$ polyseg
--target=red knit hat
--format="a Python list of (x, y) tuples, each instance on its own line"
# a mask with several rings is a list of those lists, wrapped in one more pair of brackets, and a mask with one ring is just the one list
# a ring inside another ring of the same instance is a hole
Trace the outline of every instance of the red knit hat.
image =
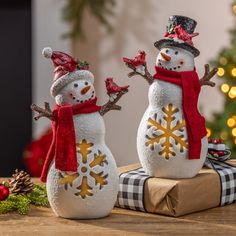
[(50, 90), (53, 97), (55, 97), (62, 88), (66, 85), (73, 81), (80, 79), (89, 80), (92, 84), (94, 81), (94, 77), (92, 73), (88, 70), (88, 64), (86, 63), (80, 63), (80, 61), (76, 59), (65, 53), (58, 51), (54, 51), (49, 47), (47, 47), (43, 49), (42, 53), (44, 57), (49, 58), (52, 60), (55, 68), (54, 71), (54, 76), (53, 83)]

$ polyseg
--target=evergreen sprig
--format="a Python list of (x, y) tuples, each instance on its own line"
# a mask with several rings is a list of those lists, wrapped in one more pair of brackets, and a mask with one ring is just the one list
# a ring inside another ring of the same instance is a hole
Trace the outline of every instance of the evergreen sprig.
[(44, 185), (35, 185), (33, 191), (28, 195), (28, 199), (29, 199), (31, 204), (39, 206), (48, 206), (48, 200), (46, 190), (46, 186)]
[(23, 215), (28, 213), (30, 208), (31, 203), (33, 205), (48, 207), (49, 205), (47, 197), (46, 188), (45, 186), (37, 184), (35, 184), (32, 192), (28, 194), (23, 194), (15, 195), (15, 196), (11, 194), (9, 196), (6, 200), (2, 201), (0, 201), (0, 214), (3, 214), (16, 211), (17, 212)]
[(72, 24), (72, 28), (71, 31), (65, 34), (64, 37), (79, 38), (77, 39), (85, 38), (84, 29), (83, 31), (84, 14), (87, 9), (88, 9), (93, 16), (110, 32), (112, 31), (112, 27), (109, 21), (109, 16), (113, 16), (114, 14), (113, 9), (117, 1), (113, 0), (95, 0), (97, 1), (91, 0), (68, 0), (66, 5), (63, 10), (62, 13), (63, 20)]

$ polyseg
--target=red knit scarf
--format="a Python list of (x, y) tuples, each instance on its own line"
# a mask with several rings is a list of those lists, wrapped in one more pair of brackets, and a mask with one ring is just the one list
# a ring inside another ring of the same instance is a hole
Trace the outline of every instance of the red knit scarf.
[(55, 108), (53, 112), (53, 119), (52, 123), (53, 137), (43, 168), (41, 176), (41, 181), (45, 182), (47, 177), (48, 170), (53, 159), (55, 156), (55, 168), (61, 171), (71, 171), (76, 172), (77, 170), (76, 140), (73, 119), (73, 115), (86, 114), (96, 112), (100, 110), (100, 107), (96, 105), (97, 98), (77, 105), (69, 105), (61, 106), (55, 105)]
[(189, 159), (200, 159), (201, 147), (201, 139), (206, 135), (205, 120), (200, 114), (197, 107), (198, 102), (198, 98), (200, 91), (200, 84), (198, 76), (195, 70), (193, 71), (188, 71), (180, 72), (170, 71), (159, 67), (155, 67), (156, 73), (154, 76), (155, 79), (160, 80), (175, 84), (182, 88), (183, 110), (185, 118), (188, 137), (188, 145), (189, 149), (188, 156)]

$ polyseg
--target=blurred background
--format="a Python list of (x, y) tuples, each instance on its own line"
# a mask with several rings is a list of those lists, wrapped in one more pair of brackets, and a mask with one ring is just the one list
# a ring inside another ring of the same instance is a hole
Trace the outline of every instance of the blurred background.
[(236, 135), (236, 113), (235, 108), (236, 86), (236, 48), (235, 1), (229, 0), (145, 0), (39, 0), (1, 0), (0, 5), (0, 29), (1, 67), (2, 71), (0, 81), (1, 95), (0, 138), (1, 155), (0, 176), (9, 176), (15, 168), (26, 169), (33, 175), (39, 176), (51, 136), (49, 128), (51, 123), (44, 118), (34, 123), (29, 105), (33, 102), (41, 106), (47, 100), (53, 108), (54, 102), (50, 96), (49, 91), (53, 76), (53, 67), (50, 60), (43, 58), (41, 51), (46, 46), (50, 46), (54, 50), (62, 51), (89, 62), (91, 71), (95, 74), (95, 82), (98, 99), (100, 106), (108, 100), (104, 82), (106, 77), (111, 76), (120, 84), (130, 84), (130, 92), (121, 99), (119, 103), (122, 107), (122, 112), (113, 111), (104, 116), (106, 127), (106, 142), (114, 155), (118, 166), (139, 162), (136, 150), (136, 134), (139, 123), (148, 104), (147, 94), (149, 85), (140, 77), (129, 79), (127, 75), (128, 71), (122, 61), (122, 56), (134, 57), (139, 49), (146, 50), (149, 70), (153, 73), (155, 61), (158, 51), (152, 44), (163, 36), (169, 16), (174, 14), (188, 16), (199, 22), (195, 31), (201, 34), (194, 39), (194, 43), (201, 53), (196, 60), (196, 69), (200, 76), (204, 73), (204, 64), (208, 63), (219, 68), (218, 77), (215, 76), (216, 88), (204, 87), (201, 92), (199, 107), (202, 113), (208, 120), (208, 135), (214, 138), (219, 137), (235, 151)]

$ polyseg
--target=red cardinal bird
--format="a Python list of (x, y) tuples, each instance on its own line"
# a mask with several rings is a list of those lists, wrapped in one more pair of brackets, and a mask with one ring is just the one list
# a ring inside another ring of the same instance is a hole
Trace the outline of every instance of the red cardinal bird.
[(185, 42), (191, 44), (189, 45), (193, 45), (192, 38), (198, 36), (199, 34), (200, 33), (195, 33), (189, 34), (180, 26), (182, 25), (179, 25), (174, 28), (175, 34), (171, 34), (167, 32), (164, 36), (170, 38), (174, 38), (178, 37), (177, 38), (184, 41)]
[(146, 62), (145, 59), (146, 55), (145, 51), (143, 51), (139, 50), (137, 55), (136, 55), (134, 59), (131, 59), (123, 57), (123, 61), (126, 63), (133, 65), (134, 67), (143, 66), (144, 66)]
[(114, 82), (112, 77), (110, 77), (106, 79), (105, 82), (108, 96), (109, 95), (115, 94), (121, 91), (128, 91), (129, 85), (127, 86), (123, 86), (121, 87), (119, 86)]

